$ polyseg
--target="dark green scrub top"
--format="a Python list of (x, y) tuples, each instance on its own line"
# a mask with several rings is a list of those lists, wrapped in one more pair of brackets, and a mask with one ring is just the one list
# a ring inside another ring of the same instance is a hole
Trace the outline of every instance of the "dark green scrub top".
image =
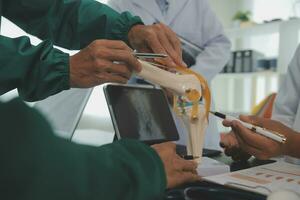
[(27, 107), (19, 100), (14, 100), (9, 103), (0, 103), (0, 138), (0, 199), (19, 200), (136, 200), (152, 200), (161, 199), (166, 185), (165, 174), (161, 160), (151, 147), (150, 148), (143, 144), (135, 141), (125, 140), (106, 145), (98, 148), (74, 144), (65, 140), (55, 137), (48, 123), (43, 119), (39, 113)]
[(142, 23), (139, 17), (133, 17), (127, 12), (120, 14), (116, 12), (107, 6), (93, 0), (0, 0), (0, 4), (2, 4), (2, 15), (29, 33), (40, 38), (44, 41), (37, 46), (32, 46), (27, 36), (13, 39), (0, 35), (0, 95), (17, 88), (21, 97), (28, 101), (33, 101), (40, 100), (64, 90), (69, 89), (69, 55), (52, 47), (55, 45), (60, 46), (72, 50), (78, 50), (84, 47), (96, 39), (110, 39), (127, 41), (127, 34), (130, 28), (135, 24)]

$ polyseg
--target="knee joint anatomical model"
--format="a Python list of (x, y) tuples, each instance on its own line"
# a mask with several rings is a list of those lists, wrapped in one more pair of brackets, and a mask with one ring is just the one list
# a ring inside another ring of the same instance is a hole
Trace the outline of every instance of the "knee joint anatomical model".
[[(177, 115), (183, 120), (184, 124), (189, 132), (187, 140), (188, 142), (187, 147), (188, 155), (191, 155), (197, 158), (196, 161), (201, 163), (202, 152), (204, 140), (205, 133), (208, 123), (208, 116), (210, 108), (211, 98), (210, 90), (206, 81), (202, 76), (192, 71), (187, 68), (182, 67), (178, 67), (174, 69), (177, 73), (173, 73), (162, 69), (154, 65), (156, 64), (143, 61), (140, 61), (142, 65), (142, 70), (137, 75), (142, 78), (153, 83), (161, 86), (171, 91), (174, 95), (174, 109)], [(201, 100), (204, 101), (203, 104), (199, 104)]]

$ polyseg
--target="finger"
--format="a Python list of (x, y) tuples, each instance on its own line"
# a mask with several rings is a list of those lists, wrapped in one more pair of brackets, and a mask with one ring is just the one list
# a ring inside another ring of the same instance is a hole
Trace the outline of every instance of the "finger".
[(176, 51), (177, 55), (175, 58), (173, 58), (177, 64), (182, 65), (180, 64), (184, 64), (185, 67), (186, 65), (182, 60), (182, 52), (181, 43), (175, 32), (170, 29), (169, 27), (164, 24), (161, 24), (163, 29), (165, 30), (165, 34), (166, 34), (168, 39), (173, 47), (174, 50)]
[(108, 73), (117, 75), (122, 76), (127, 79), (129, 79), (130, 78), (132, 73), (128, 68), (127, 66), (121, 63), (114, 63), (110, 61), (108, 61), (104, 59), (99, 59), (96, 61), (95, 68), (95, 73), (99, 74), (104, 73)]
[(183, 159), (178, 156), (177, 160), (178, 159), (179, 160), (175, 163), (179, 166), (179, 170), (186, 171), (193, 171), (197, 169), (197, 163), (196, 163), (192, 161), (188, 161)]
[(179, 65), (183, 63), (181, 61), (180, 58), (180, 54), (177, 52), (176, 51), (172, 44), (171, 44), (169, 39), (168, 38), (166, 34), (166, 32), (162, 31), (158, 31), (157, 34), (158, 34), (158, 38), (161, 44), (164, 48), (167, 53), (172, 59), (173, 60)]
[(256, 148), (251, 146), (246, 143), (239, 137), (237, 137), (239, 144), (240, 142), (241, 148), (243, 151), (260, 159), (264, 159), (264, 160), (269, 158), (265, 153), (263, 150), (260, 150)]
[(198, 181), (201, 181), (201, 177), (198, 175), (196, 175), (190, 172), (183, 172), (179, 174), (178, 177), (178, 185), (180, 185), (186, 183), (190, 183)]
[[(148, 46), (152, 49), (152, 52), (157, 53), (163, 54), (167, 54), (166, 50), (163, 48), (161, 44), (159, 38), (158, 40), (157, 34), (152, 34), (154, 35), (149, 35), (149, 37), (147, 39)], [(172, 67), (176, 67), (176, 65), (168, 56), (167, 58), (161, 59), (154, 59), (160, 63), (166, 64), (167, 66)]]
[(236, 138), (237, 144), (235, 147), (227, 148), (225, 150), (225, 155), (230, 156), (231, 156), (231, 158), (235, 161), (245, 161), (249, 159), (252, 156), (242, 150), (239, 146), (240, 142), (241, 144), (243, 143)]
[(127, 83), (128, 79), (125, 78), (121, 76), (117, 75), (116, 75), (109, 73), (104, 72), (104, 73), (94, 75), (98, 78), (99, 83), (119, 83), (123, 84)]
[(93, 43), (94, 47), (99, 48), (107, 47), (108, 48), (113, 49), (124, 50), (128, 51), (133, 52), (133, 51), (125, 42), (117, 40), (108, 40), (102, 39), (100, 40), (95, 40)]
[(235, 135), (233, 131), (231, 131), (228, 135), (227, 137), (228, 141), (228, 146), (232, 148), (238, 148), (239, 147), (238, 142)]
[(158, 145), (162, 145), (175, 151), (176, 149), (176, 144), (172, 142), (165, 142), (167, 143), (162, 143)]
[(127, 79), (130, 79), (132, 72), (128, 69), (129, 67), (123, 64), (110, 63), (112, 64), (106, 68), (105, 71), (109, 73), (121, 76)]
[(98, 52), (97, 53), (100, 58), (108, 59), (109, 61), (113, 62), (115, 61), (122, 62), (126, 63), (126, 65), (129, 69), (130, 70), (138, 71), (138, 73), (141, 69), (141, 64), (133, 54), (129, 51), (125, 50), (121, 50), (105, 49), (106, 50), (101, 50)]
[(190, 171), (192, 173), (196, 175), (198, 175), (197, 169)]
[(126, 84), (128, 81), (128, 79), (122, 76), (116, 75), (111, 75), (109, 78), (108, 82), (117, 83)]
[(152, 53), (153, 52), (152, 49), (147, 46), (144, 46), (138, 49), (138, 51), (142, 53)]
[[(245, 141), (243, 138), (237, 135), (236, 137), (238, 142), (241, 147), (241, 149), (251, 154), (252, 155), (254, 154), (250, 153), (253, 152), (254, 152), (254, 148), (256, 151), (260, 151), (259, 149), (255, 148), (255, 147), (250, 145), (246, 142)], [(248, 150), (251, 149), (253, 150), (250, 152), (248, 151)]]
[(231, 127), (232, 125), (232, 121), (230, 120), (223, 120), (222, 124), (226, 127)]
[(173, 147), (171, 148), (176, 148), (176, 144), (173, 142), (167, 142), (162, 144), (168, 144), (166, 145)]
[(157, 25), (161, 28), (160, 29), (164, 30), (164, 32), (166, 35), (170, 43), (179, 55), (181, 52), (181, 43), (177, 35), (171, 28), (166, 25), (162, 23), (160, 23)]
[(228, 156), (233, 156), (238, 153), (239, 149), (240, 148), (230, 147), (229, 148), (225, 148), (224, 151), (225, 155)]
[(168, 177), (168, 189), (171, 189), (182, 185), (188, 183), (199, 181), (201, 181), (201, 177), (197, 175), (187, 172), (179, 172), (177, 173), (176, 173), (170, 177)]
[[(172, 61), (171, 57), (168, 57), (164, 58), (155, 58), (154, 61), (160, 64), (165, 66), (165, 70), (168, 70), (176, 67), (177, 66), (173, 60)], [(166, 52), (165, 54), (167, 54)], [(164, 69), (163, 67), (162, 69)]]
[(172, 142), (165, 142), (167, 143), (162, 143), (153, 145), (150, 147), (152, 147), (157, 150), (168, 150), (169, 152), (173, 152), (169, 155), (175, 155), (176, 157), (176, 144), (175, 144)]
[(223, 148), (226, 147), (232, 147), (237, 146), (237, 142), (235, 136), (232, 132), (226, 134), (222, 133), (221, 132), (220, 139), (220, 143), (222, 144)]
[(233, 122), (233, 127), (234, 133), (246, 143), (258, 149), (264, 149), (266, 145), (266, 142), (269, 142), (267, 138), (258, 134), (243, 126), (240, 122), (236, 121)]

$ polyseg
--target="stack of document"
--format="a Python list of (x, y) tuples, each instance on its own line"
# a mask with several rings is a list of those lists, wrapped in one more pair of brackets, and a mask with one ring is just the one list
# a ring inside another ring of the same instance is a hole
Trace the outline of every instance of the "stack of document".
[(263, 194), (268, 195), (273, 192), (281, 190), (288, 190), (300, 194), (300, 166), (284, 162), (285, 161), (278, 161), (278, 162), (270, 164), (260, 166), (248, 169), (220, 175), (207, 177), (203, 178), (207, 181), (210, 181), (218, 184), (225, 185), (255, 192)]
[(215, 175), (222, 174), (230, 172), (230, 168), (229, 166), (225, 164), (215, 160), (207, 157), (203, 157), (202, 160), (202, 161), (199, 165), (197, 169), (198, 174), (203, 177)]

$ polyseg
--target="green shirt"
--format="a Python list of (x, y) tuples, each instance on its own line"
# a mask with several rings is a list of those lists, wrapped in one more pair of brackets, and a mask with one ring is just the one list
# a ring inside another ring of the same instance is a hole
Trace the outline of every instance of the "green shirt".
[(13, 100), (12, 102), (4, 104), (0, 103), (0, 176), (0, 199), (21, 200), (115, 200), (152, 200), (161, 199), (166, 185), (165, 174), (162, 163), (160, 159), (153, 149), (141, 143), (129, 140), (125, 140), (106, 145), (98, 148), (74, 144), (65, 140), (55, 137), (48, 123), (43, 119), (39, 113), (27, 107), (19, 100)]
[(110, 39), (127, 41), (127, 36), (128, 32), (132, 26), (138, 23), (142, 23), (139, 17), (133, 17), (127, 12), (120, 14), (105, 5), (92, 0), (0, 0), (0, 15), (4, 16), (27, 32), (42, 39), (44, 41), (37, 46), (32, 46), (27, 36), (13, 39), (0, 35), (0, 95), (17, 88), (21, 97), (28, 101), (33, 101), (40, 100), (64, 90), (69, 89), (69, 55), (52, 47), (54, 45), (60, 46), (72, 50), (78, 50), (84, 47), (96, 39)]

